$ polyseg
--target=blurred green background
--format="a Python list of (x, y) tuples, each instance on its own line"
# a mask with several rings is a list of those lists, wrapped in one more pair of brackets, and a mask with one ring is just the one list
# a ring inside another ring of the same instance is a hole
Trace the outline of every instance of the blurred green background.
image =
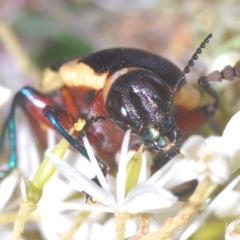
[[(74, 56), (83, 55), (102, 49), (114, 47), (131, 47), (140, 48), (163, 56), (171, 60), (182, 69), (186, 64), (198, 46), (209, 33), (213, 33), (214, 36), (193, 67), (187, 77), (191, 84), (196, 85), (198, 78), (216, 69), (221, 70), (225, 66), (229, 64), (233, 65), (240, 57), (240, 7), (239, 0), (213, 0), (209, 1), (199, 0), (192, 1), (188, 0), (177, 1), (171, 0), (77, 0), (70, 1), (61, 0), (0, 0), (0, 20), (10, 26), (15, 33), (21, 47), (40, 70), (40, 71), (54, 61)], [(206, 135), (213, 134), (220, 134), (233, 114), (240, 109), (240, 81), (234, 81), (233, 83), (225, 82), (216, 86), (222, 98), (221, 107), (215, 118), (196, 132)], [(28, 84), (38, 87), (41, 76), (36, 80), (22, 70), (17, 59), (5, 45), (2, 34), (0, 38), (0, 86), (10, 88), (12, 95), (23, 86)], [(4, 113), (0, 121), (0, 129), (9, 109), (9, 104), (0, 110)], [(212, 100), (206, 97), (203, 102)], [(0, 31), (3, 26), (0, 22)]]

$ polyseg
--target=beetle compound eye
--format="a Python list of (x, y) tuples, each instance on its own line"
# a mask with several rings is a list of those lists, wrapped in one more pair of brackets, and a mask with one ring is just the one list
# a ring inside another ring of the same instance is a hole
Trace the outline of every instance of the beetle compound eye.
[(176, 124), (174, 120), (171, 116), (166, 116), (168, 117), (164, 118), (163, 122), (161, 123), (162, 131), (163, 133), (167, 133), (171, 131), (175, 126)]
[(131, 121), (123, 99), (120, 93), (115, 91), (111, 91), (108, 96), (108, 98), (106, 106), (108, 110), (110, 116), (114, 119), (124, 124), (119, 125), (120, 128), (124, 130), (124, 125), (128, 125), (131, 124)]

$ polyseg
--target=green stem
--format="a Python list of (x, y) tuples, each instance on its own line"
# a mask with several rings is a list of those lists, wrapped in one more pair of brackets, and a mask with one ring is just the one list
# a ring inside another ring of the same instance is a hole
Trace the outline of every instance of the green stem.
[[(52, 164), (48, 157), (45, 157), (41, 165), (38, 170), (33, 179), (27, 187), (27, 201), (34, 204), (38, 203), (41, 198), (44, 185), (45, 185), (55, 172), (56, 170), (55, 166), (53, 165)], [(51, 153), (62, 159), (69, 145), (69, 143), (64, 139), (63, 139), (52, 149)]]

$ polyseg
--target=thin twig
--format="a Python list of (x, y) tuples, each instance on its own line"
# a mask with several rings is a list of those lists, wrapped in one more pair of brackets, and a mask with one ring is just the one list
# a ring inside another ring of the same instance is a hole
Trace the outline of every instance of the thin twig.
[(196, 189), (193, 194), (190, 198), (188, 202), (183, 205), (181, 210), (174, 218), (170, 218), (166, 219), (165, 223), (162, 228), (158, 231), (151, 234), (148, 234), (138, 239), (141, 240), (154, 240), (159, 239), (164, 240), (169, 239), (170, 236), (173, 232), (175, 230), (182, 225), (189, 221), (190, 217), (198, 211), (212, 192), (216, 189), (216, 185), (210, 184), (212, 183), (207, 180), (204, 181), (199, 183)]
[(0, 40), (3, 45), (9, 53), (13, 56), (22, 72), (23, 72), (30, 77), (29, 78), (37, 85), (37, 88), (40, 84), (41, 75), (41, 71), (38, 68), (30, 59), (28, 55), (24, 50), (10, 26), (4, 21), (0, 19)]
[(150, 215), (146, 213), (145, 213), (141, 215), (141, 222), (139, 230), (136, 235), (128, 238), (125, 240), (135, 240), (142, 236), (143, 236), (149, 233), (150, 221)]
[(61, 240), (69, 240), (73, 239), (73, 237), (77, 231), (89, 215), (90, 213), (90, 211), (83, 211), (81, 212), (80, 212), (77, 218), (76, 218), (74, 222), (70, 228), (61, 238)]
[(22, 200), (20, 206), (18, 213), (17, 218), (15, 222), (11, 238), (11, 240), (19, 240), (24, 229), (25, 224), (29, 217), (30, 213), (36, 209), (36, 205)]
[(130, 217), (132, 216), (128, 214), (123, 212), (116, 212), (114, 213), (115, 217), (116, 234), (116, 240), (124, 240), (124, 234), (125, 232), (126, 220)]

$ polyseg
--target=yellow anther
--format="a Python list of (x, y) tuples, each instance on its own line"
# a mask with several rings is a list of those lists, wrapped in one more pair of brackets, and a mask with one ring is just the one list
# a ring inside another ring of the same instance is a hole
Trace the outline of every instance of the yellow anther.
[(77, 131), (81, 131), (85, 125), (86, 124), (86, 120), (82, 119), (78, 119), (78, 122), (74, 124), (74, 129)]

